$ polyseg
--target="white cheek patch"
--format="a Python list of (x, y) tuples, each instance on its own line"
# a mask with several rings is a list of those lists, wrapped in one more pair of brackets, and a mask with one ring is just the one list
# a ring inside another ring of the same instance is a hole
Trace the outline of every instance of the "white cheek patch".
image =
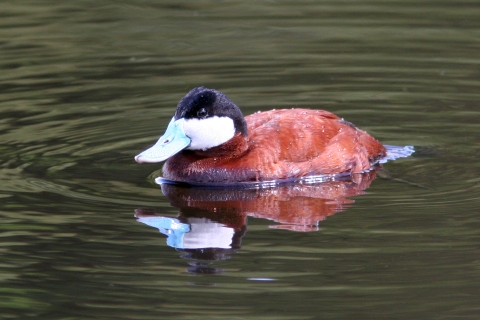
[(190, 146), (185, 149), (194, 150), (206, 150), (221, 145), (235, 136), (235, 129), (233, 120), (228, 117), (219, 117), (215, 116), (210, 118), (200, 119), (184, 119), (183, 128), (185, 135), (189, 137), (191, 140)]

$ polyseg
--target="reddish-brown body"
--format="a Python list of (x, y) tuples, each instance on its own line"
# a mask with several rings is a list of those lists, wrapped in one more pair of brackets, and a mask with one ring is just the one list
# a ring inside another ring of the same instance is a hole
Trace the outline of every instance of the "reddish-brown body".
[(193, 151), (185, 150), (168, 159), (164, 167), (164, 177), (171, 180), (195, 183), (231, 183), (251, 181), (266, 181), (301, 177), (313, 175), (322, 175), (344, 173), (358, 173), (370, 170), (377, 160), (387, 154), (384, 146), (368, 134), (333, 114), (326, 111), (303, 109), (285, 109), (258, 113), (245, 117), (248, 125), (248, 137), (239, 134), (223, 145), (204, 151)]

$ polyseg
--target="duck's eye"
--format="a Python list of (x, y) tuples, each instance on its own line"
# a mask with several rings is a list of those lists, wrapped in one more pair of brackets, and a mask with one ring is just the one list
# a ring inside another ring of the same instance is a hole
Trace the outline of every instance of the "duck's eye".
[(197, 113), (197, 117), (200, 118), (205, 118), (207, 115), (207, 110), (206, 112), (205, 108), (201, 108)]

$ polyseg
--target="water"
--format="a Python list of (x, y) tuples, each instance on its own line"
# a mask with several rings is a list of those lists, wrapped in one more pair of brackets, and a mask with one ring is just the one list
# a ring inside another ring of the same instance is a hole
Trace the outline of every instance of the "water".
[[(6, 319), (245, 319), (477, 319), (479, 310), (479, 201), (480, 75), (479, 70), (480, 8), (476, 1), (446, 1), (368, 1), (296, 2), (131, 1), (120, 4), (113, 1), (19, 1), (2, 3), (0, 22), (0, 198), (0, 317)], [(264, 109), (300, 107), (326, 109), (361, 127), (386, 144), (416, 146), (415, 156), (390, 162), (355, 189), (352, 184), (324, 185), (324, 189), (343, 190), (340, 196), (315, 197), (320, 191), (273, 188), (256, 193), (191, 195), (190, 206), (181, 189), (168, 199), (154, 182), (160, 166), (136, 164), (132, 158), (159, 138), (172, 116), (177, 102), (188, 90), (200, 84), (222, 90), (248, 114)], [(208, 234), (209, 224), (205, 211), (217, 209), (216, 223), (232, 227), (235, 249), (192, 251), (185, 245), (176, 249), (167, 244), (168, 237), (134, 218), (142, 214), (193, 222)], [(290, 222), (300, 217), (312, 222), (303, 230)]]

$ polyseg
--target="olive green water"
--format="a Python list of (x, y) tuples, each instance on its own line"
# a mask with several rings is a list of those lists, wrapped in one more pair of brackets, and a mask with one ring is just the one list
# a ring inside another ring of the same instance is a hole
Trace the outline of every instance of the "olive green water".
[[(462, 319), (478, 319), (480, 295), (480, 164), (480, 6), (477, 1), (260, 1), (243, 3), (231, 1), (9, 1), (1, 4), (0, 28), (0, 319)], [(278, 221), (250, 216), (239, 247), (226, 253), (229, 259), (201, 263), (167, 245), (165, 235), (133, 218), (135, 213), (154, 209), (157, 215), (176, 218), (181, 209), (172, 205), (153, 181), (158, 165), (137, 165), (132, 157), (155, 142), (168, 123), (180, 98), (191, 88), (201, 85), (222, 90), (247, 113), (274, 108), (306, 107), (331, 110), (388, 144), (416, 146), (415, 156), (387, 164), (363, 195), (352, 196), (355, 202), (320, 223), (318, 231), (298, 232), (282, 229)]]

